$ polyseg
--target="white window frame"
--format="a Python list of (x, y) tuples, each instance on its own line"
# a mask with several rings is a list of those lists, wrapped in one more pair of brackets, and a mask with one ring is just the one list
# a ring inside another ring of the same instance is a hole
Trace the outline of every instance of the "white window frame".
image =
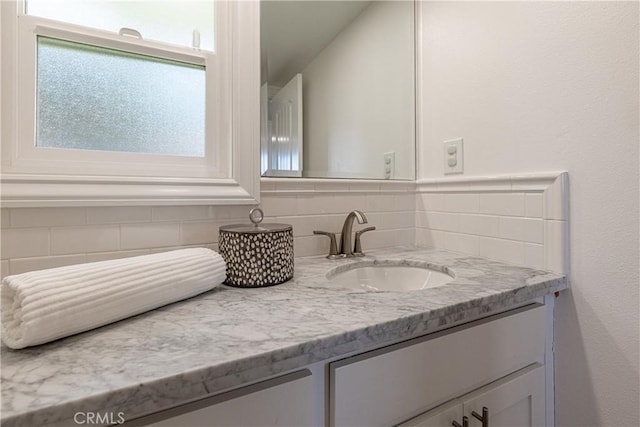
[[(210, 52), (128, 37), (109, 32), (18, 13), (24, 9), (23, 0), (0, 2), (0, 21), (2, 28), (0, 48), (0, 125), (2, 168), (0, 179), (2, 207), (133, 205), (249, 204), (259, 201), (259, 141), (260, 135), (259, 96), (259, 2), (216, 0), (215, 28), (216, 52)], [(206, 66), (206, 154), (204, 158), (88, 150), (70, 150), (34, 146), (35, 124), (36, 52), (38, 35), (202, 65)]]

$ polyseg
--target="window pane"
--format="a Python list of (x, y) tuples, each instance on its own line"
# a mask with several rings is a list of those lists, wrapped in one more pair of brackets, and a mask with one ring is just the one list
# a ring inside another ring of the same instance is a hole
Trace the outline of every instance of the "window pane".
[(204, 157), (205, 115), (205, 67), (193, 65), (39, 36), (37, 63), (37, 115), (36, 146), (44, 147), (150, 153), (198, 157)]
[(140, 32), (144, 39), (173, 43), (178, 45), (192, 47), (194, 29), (200, 33), (200, 48), (214, 51), (214, 1), (179, 0), (167, 1), (113, 1), (97, 0), (93, 1), (81, 0), (26, 0), (26, 13), (33, 15), (79, 25), (116, 32), (123, 27), (133, 28)]

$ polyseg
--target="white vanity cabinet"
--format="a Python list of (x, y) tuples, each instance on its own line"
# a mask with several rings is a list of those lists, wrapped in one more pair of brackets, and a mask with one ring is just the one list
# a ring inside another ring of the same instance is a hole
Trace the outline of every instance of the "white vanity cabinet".
[[(318, 363), (302, 370), (127, 422), (128, 426), (176, 427), (227, 426), (366, 427), (382, 426), (421, 427), (451, 427), (458, 423), (461, 427), (542, 426), (546, 424), (545, 366), (547, 306), (535, 303), (438, 332), (339, 360)], [(483, 415), (483, 407), (488, 409), (488, 425), (472, 414)]]
[(455, 420), (460, 426), (477, 427), (529, 427), (545, 425), (544, 382), (545, 375), (543, 366), (536, 363), (528, 367), (469, 394), (440, 406), (397, 426), (398, 427), (453, 427)]
[(392, 426), (409, 421), (405, 426), (451, 426), (454, 420), (462, 425), (462, 415), (469, 417), (469, 427), (482, 426), (481, 422), (471, 416), (472, 409), (481, 415), (483, 406), (489, 409), (489, 419), (495, 419), (488, 425), (496, 427), (502, 418), (532, 413), (530, 421), (512, 424), (509, 417), (505, 425), (545, 425), (544, 373), (545, 345), (545, 306), (534, 304), (522, 308), (378, 350), (331, 363), (329, 369), (329, 399), (328, 426)]
[(307, 369), (232, 391), (163, 411), (125, 423), (126, 426), (171, 427), (212, 427), (216, 426), (239, 427), (257, 426), (266, 427), (284, 426), (309, 427), (313, 426), (313, 386), (311, 374)]

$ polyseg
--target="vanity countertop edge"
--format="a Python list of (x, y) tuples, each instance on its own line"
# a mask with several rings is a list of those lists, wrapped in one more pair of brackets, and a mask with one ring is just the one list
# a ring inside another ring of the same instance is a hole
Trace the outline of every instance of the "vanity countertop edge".
[[(292, 371), (320, 361), (367, 351), (437, 331), (457, 323), (482, 318), (567, 288), (567, 276), (436, 249), (392, 248), (373, 251), (366, 257), (333, 261), (320, 257), (295, 258), (294, 279), (277, 286), (253, 289), (222, 286), (198, 296), (93, 330), (47, 344), (14, 351), (2, 345), (2, 407), (1, 424), (6, 427), (53, 424), (71, 420), (76, 412), (122, 412), (131, 419)], [(455, 279), (448, 285), (409, 292), (380, 292), (350, 291), (328, 287), (326, 273), (334, 267), (363, 261), (390, 260), (408, 265), (428, 262), (435, 267), (447, 267), (454, 273)]]

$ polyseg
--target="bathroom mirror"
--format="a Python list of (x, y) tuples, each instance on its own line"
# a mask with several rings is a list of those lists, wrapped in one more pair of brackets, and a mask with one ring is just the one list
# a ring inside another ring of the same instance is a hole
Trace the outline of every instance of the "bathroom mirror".
[(341, 178), (414, 180), (415, 176), (415, 66), (414, 1), (284, 1), (262, 0), (261, 5), (261, 101), (262, 107), (261, 150), (261, 172), (263, 176), (281, 177)]

